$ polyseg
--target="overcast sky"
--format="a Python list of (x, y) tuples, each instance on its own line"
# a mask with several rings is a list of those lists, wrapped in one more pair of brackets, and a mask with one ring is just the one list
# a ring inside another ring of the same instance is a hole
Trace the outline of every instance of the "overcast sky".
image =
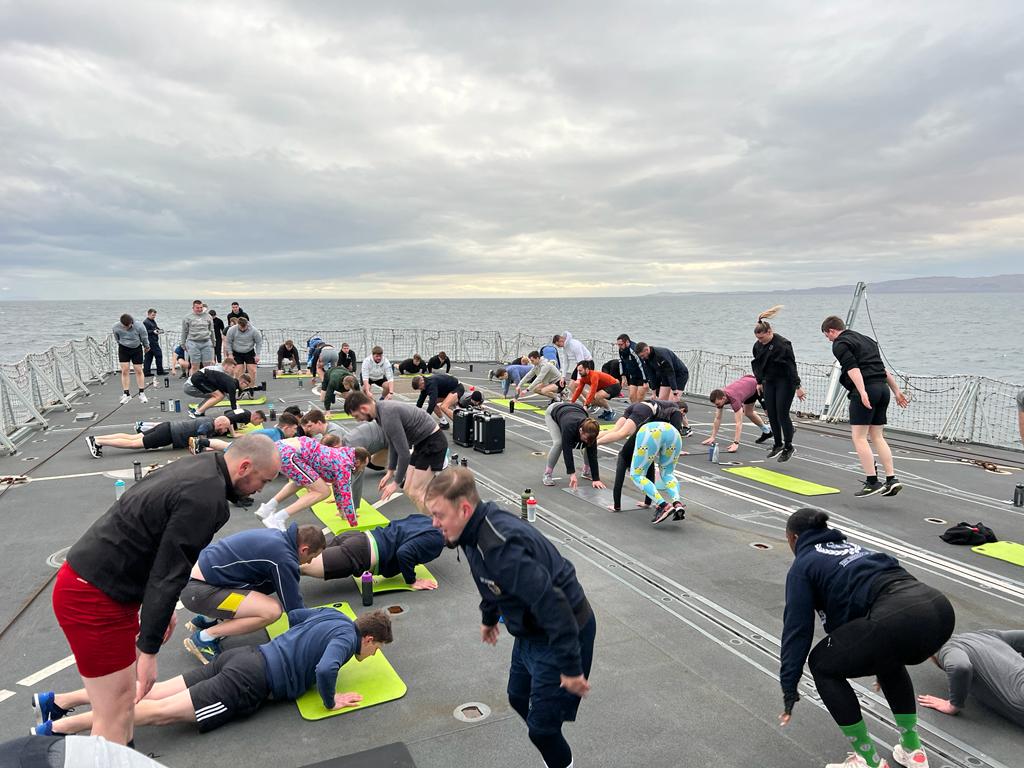
[(1024, 4), (1021, 0), (637, 2), (280, 2), (0, 1), (0, 298), (188, 297), (202, 280), (204, 296), (525, 296), (641, 294), (661, 290), (724, 290), (814, 286), (938, 274), (981, 275), (1018, 272), (1024, 232)]

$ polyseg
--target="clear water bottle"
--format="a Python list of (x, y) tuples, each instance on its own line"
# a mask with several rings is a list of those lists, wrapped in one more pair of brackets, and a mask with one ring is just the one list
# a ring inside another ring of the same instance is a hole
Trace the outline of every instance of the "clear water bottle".
[(1013, 503), (1015, 507), (1024, 507), (1024, 484), (1018, 484), (1016, 485), (1014, 493)]
[(126, 488), (126, 484), (123, 480), (119, 479), (114, 483), (115, 495), (115, 499), (118, 500), (122, 497), (125, 492)]
[(537, 502), (532, 493), (527, 500), (527, 521), (531, 523), (536, 523), (537, 507)]
[(709, 461), (718, 464), (719, 462), (719, 444), (716, 442), (711, 444), (709, 448)]
[(133, 464), (134, 479), (136, 482), (141, 480), (143, 476), (142, 469), (140, 461), (136, 460)]

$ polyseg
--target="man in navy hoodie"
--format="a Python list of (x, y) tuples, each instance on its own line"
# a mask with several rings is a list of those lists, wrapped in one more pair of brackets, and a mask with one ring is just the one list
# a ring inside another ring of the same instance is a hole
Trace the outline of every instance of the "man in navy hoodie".
[(391, 521), (389, 525), (366, 531), (349, 531), (333, 538), (320, 555), (300, 567), (302, 574), (328, 580), (357, 576), (367, 571), (388, 578), (401, 574), (407, 584), (415, 590), (431, 590), (437, 588), (437, 582), (432, 579), (417, 579), (415, 572), (416, 565), (429, 563), (439, 557), (444, 548), (444, 539), (440, 531), (434, 528), (429, 517), (414, 513), (407, 518)]
[[(156, 683), (146, 697), (134, 706), (135, 725), (165, 725), (178, 722), (195, 722), (200, 732), (209, 732), (233, 720), (252, 715), (271, 697), (275, 700), (296, 700), (315, 683), (325, 708), (333, 710), (354, 706), (362, 700), (360, 693), (336, 693), (339, 669), (352, 658), (363, 661), (393, 640), (390, 617), (382, 610), (362, 615), (353, 621), (339, 611), (329, 608), (289, 610), (290, 629), (264, 645), (233, 648), (219, 655), (214, 662), (167, 681)], [(52, 701), (50, 718), (34, 729), (37, 735), (73, 734), (91, 730), (93, 712), (65, 717), (69, 708), (89, 705), (89, 695), (82, 689), (71, 693), (42, 694)]]
[(284, 531), (268, 528), (248, 530), (220, 539), (202, 550), (180, 598), (185, 608), (197, 614), (187, 626), (193, 633), (184, 639), (185, 648), (205, 665), (221, 653), (220, 638), (257, 631), (276, 621), (283, 611), (305, 608), (299, 587), (299, 568), (321, 553), (326, 543), (322, 530), (313, 524), (300, 527), (294, 523)]

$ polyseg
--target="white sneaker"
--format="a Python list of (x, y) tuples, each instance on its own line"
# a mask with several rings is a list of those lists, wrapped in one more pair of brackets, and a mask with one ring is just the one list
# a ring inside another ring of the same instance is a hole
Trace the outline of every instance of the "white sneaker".
[(122, 405), (126, 404), (130, 402), (132, 398), (130, 394), (124, 393), (119, 400), (119, 404)]
[[(834, 763), (826, 764), (825, 768), (869, 768), (868, 764), (862, 756), (856, 753), (848, 753), (846, 760), (841, 763)], [(890, 768), (888, 763), (884, 758), (879, 761), (878, 768)]]
[(284, 531), (287, 529), (287, 523), (289, 516), (286, 512), (282, 510), (271, 515), (263, 520), (263, 525), (268, 528)]
[(893, 757), (896, 763), (907, 768), (929, 768), (928, 758), (921, 747), (908, 753), (899, 742), (893, 748)]
[(555, 486), (555, 481), (552, 476), (553, 475), (548, 474), (544, 474), (542, 478), (542, 484), (545, 486)]
[(265, 502), (254, 510), (254, 514), (261, 520), (265, 520), (278, 511), (277, 505), (274, 505), (270, 502)]
[(146, 403), (148, 402), (148, 398), (144, 392), (140, 392), (138, 395), (138, 398), (141, 403)]

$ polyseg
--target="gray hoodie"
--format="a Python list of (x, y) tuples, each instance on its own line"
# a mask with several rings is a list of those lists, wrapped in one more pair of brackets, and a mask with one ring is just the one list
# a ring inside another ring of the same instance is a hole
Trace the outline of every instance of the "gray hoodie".
[(377, 413), (376, 420), (382, 428), (389, 447), (388, 469), (395, 471), (394, 480), (400, 487), (404, 482), (410, 461), (410, 449), (430, 436), (438, 427), (432, 416), (427, 412), (408, 403), (392, 401), (380, 401), (376, 402)]
[(145, 349), (149, 349), (148, 333), (143, 325), (136, 320), (131, 328), (127, 328), (119, 323), (115, 324), (112, 329), (113, 335), (118, 344), (127, 348), (135, 349), (141, 346)]
[(211, 316), (205, 311), (200, 314), (191, 313), (183, 319), (181, 333), (181, 344), (184, 346), (187, 341), (190, 341), (202, 343), (211, 341), (213, 336), (213, 324)]
[(227, 330), (226, 337), (228, 350), (235, 352), (244, 353), (255, 351), (256, 356), (260, 356), (262, 347), (263, 339), (261, 332), (250, 324), (244, 331), (237, 325), (233, 325)]

